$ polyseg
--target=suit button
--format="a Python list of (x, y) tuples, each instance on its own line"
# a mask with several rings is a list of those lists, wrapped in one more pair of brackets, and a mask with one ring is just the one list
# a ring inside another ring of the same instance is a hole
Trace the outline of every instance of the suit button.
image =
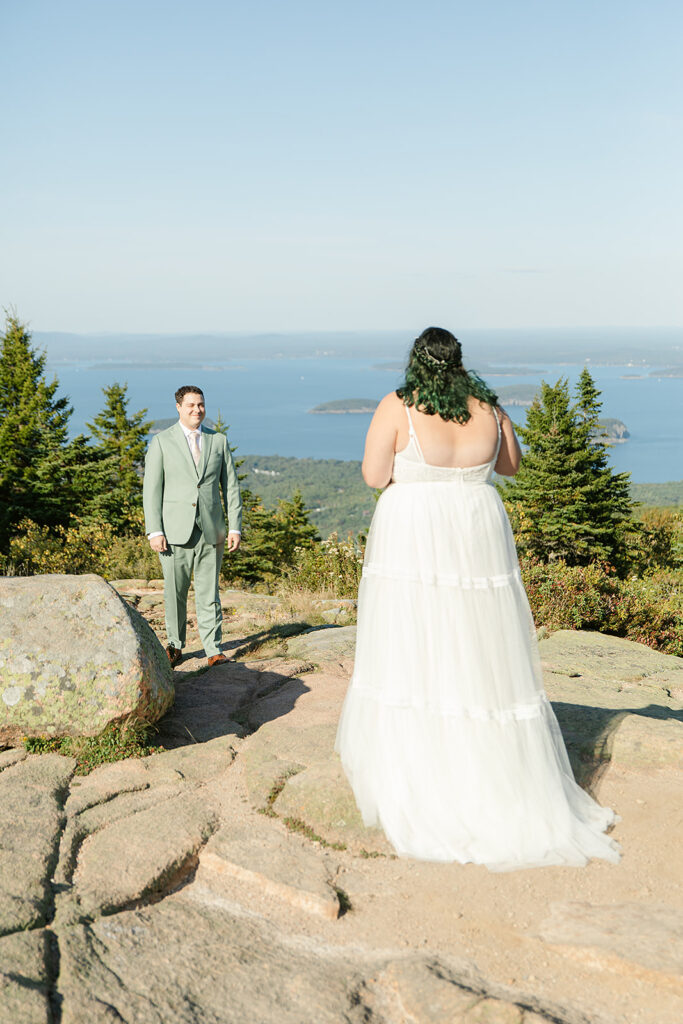
[(192, 507), (196, 507), (196, 503), (192, 503)]

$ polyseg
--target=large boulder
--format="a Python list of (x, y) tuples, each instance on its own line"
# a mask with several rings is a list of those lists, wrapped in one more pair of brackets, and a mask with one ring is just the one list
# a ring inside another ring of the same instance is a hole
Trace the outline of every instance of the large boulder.
[(156, 721), (172, 703), (174, 695), (173, 674), (163, 649), (147, 622), (99, 576), (46, 575), (23, 578), (0, 578), (0, 745), (13, 745), (26, 736), (96, 736), (111, 722), (121, 720), (132, 714), (147, 721)]

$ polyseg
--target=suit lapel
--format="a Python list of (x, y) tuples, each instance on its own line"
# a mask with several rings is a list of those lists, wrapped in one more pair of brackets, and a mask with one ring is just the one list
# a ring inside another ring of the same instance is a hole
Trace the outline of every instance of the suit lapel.
[(214, 435), (202, 430), (202, 444), (200, 460), (197, 469), (199, 479), (202, 479), (208, 462), (208, 458), (210, 453), (212, 440)]
[(174, 439), (181, 453), (182, 457), (191, 468), (194, 473), (197, 474), (197, 468), (194, 463), (189, 447), (188, 443), (179, 421), (175, 428), (174, 435)]

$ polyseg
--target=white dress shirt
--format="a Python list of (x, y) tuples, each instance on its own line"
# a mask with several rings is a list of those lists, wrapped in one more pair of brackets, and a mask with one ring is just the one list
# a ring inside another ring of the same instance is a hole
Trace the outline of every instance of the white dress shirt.
[(187, 442), (191, 453), (192, 453), (190, 438), (191, 435), (198, 432), (199, 435), (198, 440), (198, 446), (200, 453), (202, 449), (202, 435), (203, 433), (201, 425), (195, 429), (187, 428), (183, 423), (179, 421)]

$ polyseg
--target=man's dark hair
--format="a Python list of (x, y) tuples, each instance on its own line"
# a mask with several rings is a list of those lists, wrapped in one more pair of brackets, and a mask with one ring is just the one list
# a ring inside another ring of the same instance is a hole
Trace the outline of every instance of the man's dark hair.
[(204, 394), (202, 389), (196, 386), (190, 386), (186, 385), (179, 388), (175, 393), (175, 400), (178, 405), (181, 405), (186, 394), (194, 393), (199, 394), (204, 399)]

